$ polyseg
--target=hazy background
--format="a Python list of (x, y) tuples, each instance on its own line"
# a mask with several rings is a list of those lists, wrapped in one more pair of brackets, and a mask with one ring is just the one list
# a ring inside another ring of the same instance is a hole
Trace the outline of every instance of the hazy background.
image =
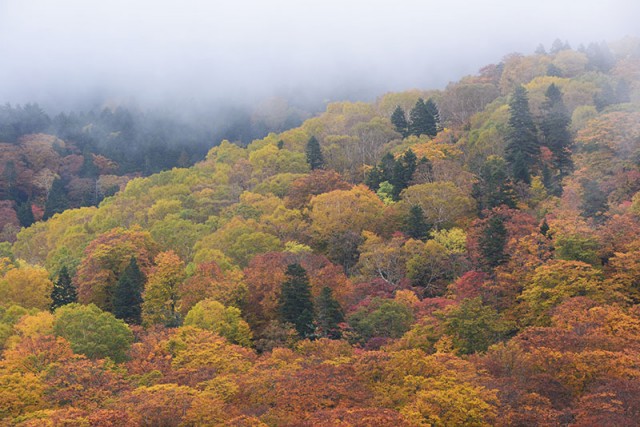
[(91, 106), (112, 100), (142, 105), (231, 103), (253, 101), (277, 94), (298, 102), (314, 102), (341, 99), (369, 99), (386, 91), (413, 88), (440, 88), (464, 75), (475, 73), (481, 66), (499, 61), (507, 52), (531, 53), (541, 42), (548, 48), (555, 38), (566, 40), (573, 46), (639, 34), (640, 1), (636, 0), (539, 0), (530, 2), (493, 0), (478, 1), (274, 0), (269, 1), (161, 0), (0, 0), (0, 103), (38, 102), (49, 110)]

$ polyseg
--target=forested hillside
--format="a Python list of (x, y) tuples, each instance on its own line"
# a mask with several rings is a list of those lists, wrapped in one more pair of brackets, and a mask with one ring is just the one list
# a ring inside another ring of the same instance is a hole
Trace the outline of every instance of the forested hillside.
[(20, 227), (28, 227), (36, 221), (48, 218), (67, 209), (98, 205), (101, 200), (123, 188), (130, 179), (151, 174), (175, 167), (187, 167), (202, 159), (210, 148), (226, 137), (245, 145), (255, 138), (299, 124), (307, 113), (289, 105), (285, 99), (272, 98), (260, 104), (241, 108), (218, 108), (212, 111), (181, 110), (178, 106), (167, 106), (167, 111), (142, 110), (123, 106), (109, 106), (97, 111), (60, 113), (52, 117), (36, 104), (0, 106), (0, 234), (0, 241), (14, 242)]
[[(18, 232), (15, 242), (0, 244), (0, 417), (6, 425), (31, 426), (216, 426), (636, 426), (640, 411), (640, 39), (572, 49), (560, 41), (531, 55), (512, 54), (441, 90), (419, 90), (381, 95), (374, 103), (339, 102), (295, 128), (244, 145), (224, 140), (193, 166), (130, 179), (122, 189), (96, 206), (65, 210)], [(23, 146), (50, 144), (53, 151), (69, 142), (40, 135), (21, 139)]]

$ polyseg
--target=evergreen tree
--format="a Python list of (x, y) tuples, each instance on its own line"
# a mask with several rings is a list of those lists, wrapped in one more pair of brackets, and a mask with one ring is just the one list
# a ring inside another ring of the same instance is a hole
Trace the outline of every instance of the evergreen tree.
[(405, 111), (399, 106), (397, 106), (393, 113), (392, 112), (391, 121), (394, 126), (396, 131), (401, 134), (404, 139), (409, 135), (408, 124), (406, 117)]
[(489, 210), (500, 205), (505, 205), (511, 208), (515, 208), (516, 204), (516, 199), (512, 184), (507, 173), (507, 165), (503, 158), (496, 156), (489, 156), (481, 168), (479, 176), (479, 181), (473, 185), (472, 195), (476, 199), (479, 213), (487, 209)]
[(60, 271), (58, 279), (54, 284), (51, 294), (51, 312), (64, 305), (77, 302), (77, 291), (75, 286), (73, 285), (66, 266), (63, 266)]
[(432, 117), (435, 125), (434, 133), (429, 135), (434, 137), (437, 133), (437, 131), (441, 130), (440, 116), (439, 111), (436, 104), (435, 103), (430, 97), (425, 103), (425, 107)]
[(420, 240), (426, 240), (431, 227), (427, 222), (424, 215), (424, 210), (418, 205), (412, 205), (409, 211), (409, 215), (406, 217), (404, 230), (409, 237)]
[(508, 123), (507, 143), (506, 152), (506, 159), (511, 168), (511, 172), (515, 181), (522, 182), (529, 184), (530, 180), (531, 170), (537, 161), (539, 153), (539, 144), (534, 123), (529, 108), (527, 93), (523, 86), (518, 86), (515, 90), (509, 102), (510, 116)]
[(548, 237), (549, 237), (548, 233), (549, 233), (550, 228), (547, 222), (546, 218), (544, 218), (543, 221), (540, 226), (540, 232), (543, 236)]
[(33, 213), (31, 201), (27, 200), (26, 202), (20, 203), (17, 204), (16, 213), (20, 223), (21, 227), (28, 227), (34, 223), (35, 219)]
[(312, 336), (313, 330), (313, 305), (309, 283), (306, 271), (297, 263), (288, 266), (286, 274), (287, 278), (281, 287), (280, 306), (280, 312), (283, 322), (288, 322), (294, 325), (299, 335), (304, 338)]
[(371, 190), (376, 191), (378, 190), (381, 183), (386, 181), (391, 182), (393, 179), (393, 173), (396, 163), (394, 156), (390, 153), (386, 153), (382, 158), (377, 166), (374, 166), (372, 170), (367, 175), (365, 179), (365, 183)]
[(308, 141), (305, 149), (306, 157), (307, 162), (312, 170), (318, 169), (322, 169), (324, 166), (324, 160), (319, 142), (313, 135)]
[(409, 134), (419, 136), (424, 134), (430, 136), (435, 136), (437, 133), (436, 123), (432, 112), (427, 107), (424, 100), (420, 97), (410, 112)]
[(62, 212), (68, 208), (69, 204), (65, 191), (65, 188), (63, 182), (60, 178), (56, 178), (53, 182), (46, 201), (44, 210), (43, 219), (45, 220), (53, 216), (54, 214)]
[(405, 152), (403, 156), (396, 160), (391, 153), (386, 153), (381, 160), (380, 163), (371, 170), (365, 179), (365, 183), (374, 191), (378, 191), (382, 183), (387, 182), (393, 186), (392, 196), (393, 200), (397, 201), (402, 190), (408, 187), (414, 173), (417, 167), (417, 158), (414, 152), (410, 149)]
[(332, 296), (332, 290), (328, 287), (324, 287), (321, 292), (316, 301), (316, 317), (317, 335), (334, 339), (339, 339), (341, 335), (339, 327), (340, 323), (344, 322), (344, 313), (338, 301)]
[(607, 195), (600, 187), (597, 181), (585, 179), (581, 183), (583, 190), (583, 199), (580, 207), (582, 216), (586, 218), (593, 218), (595, 221), (600, 222), (604, 220), (604, 213), (606, 213), (608, 209), (608, 199)]
[(505, 226), (503, 217), (499, 215), (493, 215), (488, 220), (479, 240), (480, 251), (483, 258), (482, 263), (485, 270), (490, 271), (507, 260), (507, 255), (503, 252), (507, 241), (507, 231)]
[(543, 105), (543, 118), (540, 126), (545, 146), (547, 146), (554, 156), (553, 161), (555, 169), (558, 171), (558, 180), (560, 180), (571, 172), (573, 165), (570, 148), (572, 144), (572, 138), (570, 130), (571, 118), (562, 98), (562, 93), (555, 84), (551, 84), (548, 88), (545, 94), (546, 99)]
[(146, 278), (139, 268), (135, 257), (131, 257), (130, 262), (119, 277), (113, 292), (112, 304), (115, 317), (123, 320), (131, 324), (141, 324), (142, 305), (143, 301), (142, 294), (144, 285)]

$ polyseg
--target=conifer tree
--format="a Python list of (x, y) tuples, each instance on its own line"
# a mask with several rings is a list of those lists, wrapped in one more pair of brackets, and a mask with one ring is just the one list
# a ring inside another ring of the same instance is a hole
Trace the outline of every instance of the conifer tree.
[(72, 283), (67, 267), (63, 266), (60, 271), (58, 279), (54, 284), (51, 294), (51, 312), (64, 305), (77, 302), (77, 292), (76, 288)]
[(571, 118), (562, 98), (562, 94), (556, 85), (552, 83), (548, 88), (545, 94), (546, 99), (543, 105), (543, 117), (541, 125), (541, 130), (544, 144), (554, 154), (553, 163), (555, 168), (558, 172), (558, 179), (560, 180), (571, 172), (573, 165), (570, 148), (572, 144), (572, 139), (570, 128)]
[(129, 264), (125, 268), (115, 286), (112, 301), (113, 309), (113, 313), (116, 317), (125, 321), (131, 324), (140, 324), (141, 320), (142, 306), (143, 300), (142, 296), (143, 288), (146, 278), (139, 268), (135, 257), (131, 257)]
[(424, 210), (418, 205), (412, 205), (409, 211), (409, 214), (405, 222), (405, 231), (408, 236), (414, 239), (422, 240), (426, 240), (431, 227), (427, 222), (424, 215)]
[(414, 152), (410, 149), (403, 154), (404, 155), (395, 161), (390, 182), (394, 188), (393, 193), (393, 198), (397, 201), (402, 190), (408, 187), (410, 183), (417, 166), (417, 158)]
[(321, 292), (316, 301), (316, 317), (317, 335), (334, 339), (339, 339), (341, 335), (339, 327), (340, 323), (344, 322), (344, 313), (338, 301), (332, 296), (332, 290), (328, 287), (324, 287)]
[(397, 106), (393, 113), (392, 112), (391, 121), (394, 126), (396, 131), (401, 134), (404, 139), (409, 135), (408, 124), (406, 117), (405, 111), (399, 106)]
[(365, 184), (374, 191), (378, 190), (381, 183), (386, 181), (391, 182), (393, 177), (393, 173), (396, 163), (394, 156), (390, 153), (386, 153), (379, 162), (377, 166), (374, 166), (365, 179)]
[(313, 305), (307, 272), (297, 263), (288, 266), (286, 274), (287, 278), (281, 287), (280, 306), (280, 313), (283, 322), (288, 322), (294, 325), (296, 330), (301, 337), (310, 337), (313, 332)]
[(319, 142), (313, 135), (308, 141), (305, 149), (306, 157), (307, 162), (312, 170), (318, 169), (322, 169), (324, 166), (324, 160)]
[(17, 204), (16, 213), (19, 220), (21, 226), (26, 228), (32, 225), (35, 221), (33, 213), (31, 201), (27, 200), (26, 202), (20, 203)]
[(432, 112), (430, 112), (422, 98), (419, 98), (415, 105), (410, 112), (409, 134), (419, 136), (424, 134), (430, 136), (435, 136), (437, 133), (436, 123)]
[(536, 132), (536, 128), (530, 112), (527, 93), (523, 86), (517, 86), (509, 102), (510, 117), (508, 123), (507, 143), (506, 152), (506, 159), (511, 169), (511, 174), (516, 182), (530, 183), (531, 170), (538, 159), (539, 151), (539, 144)]
[(512, 184), (508, 176), (506, 163), (503, 158), (496, 156), (489, 156), (481, 168), (479, 176), (479, 181), (473, 185), (472, 195), (477, 201), (479, 212), (496, 207), (504, 205), (515, 209), (516, 203), (515, 195)]
[(441, 131), (440, 115), (437, 106), (433, 100), (430, 97), (425, 103), (425, 107), (432, 117), (435, 125), (433, 132), (430, 136), (435, 136), (440, 129)]
[(46, 201), (44, 211), (43, 218), (44, 220), (48, 219), (57, 213), (61, 213), (68, 208), (69, 204), (65, 191), (63, 182), (60, 178), (56, 178), (53, 182)]
[(485, 270), (490, 271), (507, 260), (504, 250), (507, 240), (507, 231), (505, 226), (503, 217), (499, 215), (493, 215), (488, 220), (479, 240), (479, 245), (481, 253), (483, 257), (482, 263)]

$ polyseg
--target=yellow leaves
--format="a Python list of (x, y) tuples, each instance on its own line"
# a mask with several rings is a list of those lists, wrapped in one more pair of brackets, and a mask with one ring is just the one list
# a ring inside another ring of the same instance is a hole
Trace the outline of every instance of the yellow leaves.
[(497, 413), (497, 391), (467, 384), (452, 384), (445, 380), (432, 380), (423, 383), (423, 389), (417, 392), (414, 400), (409, 404), (401, 409), (401, 413), (412, 423), (417, 426), (445, 427), (450, 426), (493, 426)]
[(312, 223), (311, 230), (322, 239), (326, 239), (333, 235), (348, 232), (360, 233), (364, 230), (374, 231), (379, 227), (384, 205), (380, 199), (364, 185), (358, 185), (349, 190), (337, 190), (313, 197), (310, 203), (311, 207), (309, 214)]
[(53, 283), (49, 280), (47, 271), (42, 268), (27, 266), (11, 269), (4, 274), (0, 281), (0, 299), (3, 305), (17, 304), (26, 308), (37, 308), (43, 310), (48, 309), (51, 303), (50, 295), (53, 288)]

